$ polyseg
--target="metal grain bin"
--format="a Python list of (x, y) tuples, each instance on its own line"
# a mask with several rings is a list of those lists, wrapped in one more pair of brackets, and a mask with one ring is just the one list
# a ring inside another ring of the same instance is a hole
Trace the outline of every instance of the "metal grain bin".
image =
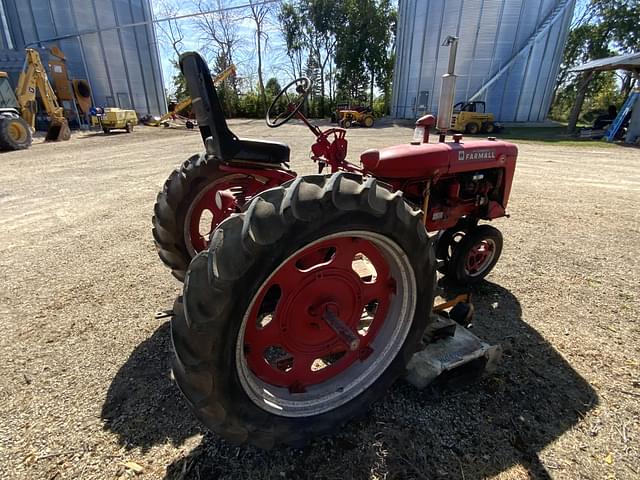
[[(120, 26), (151, 21), (152, 17), (151, 0), (1, 0), (0, 5), (0, 48), (22, 52), (27, 45), (34, 48), (58, 45), (67, 57), (67, 65), (71, 77), (88, 79), (91, 86), (94, 105), (136, 109), (139, 115), (151, 114), (156, 115), (166, 112), (166, 104), (156, 36), (152, 24), (142, 24), (134, 27), (114, 28)], [(59, 40), (49, 41), (61, 37), (66, 37)], [(97, 32), (78, 35), (83, 32)]]
[(447, 70), (448, 48), (440, 46), (447, 35), (457, 35), (459, 39), (456, 73), (458, 77), (455, 101), (482, 100), (487, 101), (487, 109), (496, 115), (497, 120), (505, 122), (536, 122), (544, 120), (550, 107), (554, 86), (576, 0), (400, 0), (396, 61), (393, 84), (392, 115), (398, 118), (414, 119), (425, 113), (437, 113), (441, 75)]

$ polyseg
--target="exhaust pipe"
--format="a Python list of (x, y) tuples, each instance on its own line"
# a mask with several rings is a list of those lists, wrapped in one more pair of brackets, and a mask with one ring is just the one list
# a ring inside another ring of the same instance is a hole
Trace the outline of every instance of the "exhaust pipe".
[(437, 121), (437, 129), (439, 133), (439, 141), (444, 142), (447, 133), (451, 125), (451, 120), (453, 113), (453, 107), (455, 95), (456, 77), (454, 72), (457, 52), (458, 37), (449, 35), (441, 46), (450, 46), (449, 59), (447, 73), (442, 76), (442, 82), (438, 108)]

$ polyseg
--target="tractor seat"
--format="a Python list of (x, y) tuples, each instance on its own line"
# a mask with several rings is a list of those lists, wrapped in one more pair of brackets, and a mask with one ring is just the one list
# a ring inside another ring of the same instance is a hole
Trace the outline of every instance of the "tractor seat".
[(290, 147), (286, 144), (279, 142), (254, 139), (246, 139), (235, 137), (222, 148), (216, 144), (213, 136), (210, 136), (205, 139), (205, 144), (207, 153), (226, 162), (254, 162), (280, 165), (278, 164), (288, 163), (290, 159)]
[(242, 139), (236, 136), (228, 127), (208, 66), (202, 57), (197, 52), (189, 52), (181, 55), (180, 60), (180, 67), (184, 75), (189, 93), (192, 99), (192, 108), (197, 120), (201, 135), (205, 145), (207, 153), (225, 162), (241, 161), (274, 164), (288, 163), (290, 156), (290, 150), (288, 145), (279, 142), (251, 139)]

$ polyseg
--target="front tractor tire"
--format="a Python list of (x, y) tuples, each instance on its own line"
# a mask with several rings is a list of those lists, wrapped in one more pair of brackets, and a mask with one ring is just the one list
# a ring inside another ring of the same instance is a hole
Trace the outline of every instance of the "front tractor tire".
[(152, 221), (154, 242), (161, 260), (178, 280), (183, 281), (189, 263), (196, 254), (208, 248), (210, 234), (220, 222), (236, 211), (250, 198), (266, 188), (263, 182), (248, 174), (227, 173), (220, 169), (219, 160), (203, 155), (193, 155), (179, 167), (174, 170), (165, 182), (163, 188), (157, 195)]
[(331, 176), (316, 175), (298, 178), (285, 187), (276, 187), (257, 195), (243, 212), (226, 219), (214, 232), (209, 250), (195, 256), (187, 272), (183, 295), (176, 303), (171, 328), (174, 351), (173, 375), (192, 409), (207, 427), (234, 443), (249, 443), (265, 449), (280, 444), (299, 446), (316, 436), (333, 432), (346, 421), (364, 413), (404, 371), (428, 323), (433, 300), (435, 265), (434, 247), (422, 224), (420, 212), (372, 178), (366, 179), (354, 174), (338, 173)]
[(492, 271), (500, 257), (503, 245), (503, 237), (499, 230), (489, 225), (480, 225), (466, 232), (457, 240), (457, 244), (452, 249), (447, 265), (447, 275), (449, 279), (460, 285), (465, 285), (477, 283), (483, 279)]

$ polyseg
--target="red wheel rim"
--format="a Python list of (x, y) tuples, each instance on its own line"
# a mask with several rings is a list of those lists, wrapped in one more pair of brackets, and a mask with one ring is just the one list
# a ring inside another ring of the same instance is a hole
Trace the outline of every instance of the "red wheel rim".
[[(391, 299), (395, 293), (395, 284), (385, 257), (373, 242), (359, 237), (338, 237), (317, 243), (300, 251), (283, 263), (260, 289), (247, 318), (244, 333), (244, 355), (250, 371), (261, 380), (270, 385), (287, 388), (291, 393), (302, 393), (310, 386), (322, 383), (344, 372), (356, 362), (363, 361), (373, 353), (371, 345), (385, 322)], [(359, 339), (357, 348), (350, 347), (344, 336), (339, 335), (325, 318), (328, 309)]]
[(495, 255), (495, 250), (496, 250), (494, 241), (490, 239), (483, 239), (470, 249), (465, 262), (465, 270), (469, 276), (477, 276), (483, 273), (490, 265)]
[[(255, 177), (246, 175), (233, 175), (235, 176), (224, 177), (212, 183), (198, 195), (190, 207), (185, 220), (185, 241), (190, 254), (194, 255), (208, 248), (210, 234), (216, 227), (220, 223), (253, 197), (265, 189), (265, 182), (258, 181)], [(207, 223), (206, 227), (202, 224), (203, 216), (206, 212), (210, 212), (211, 219)]]

